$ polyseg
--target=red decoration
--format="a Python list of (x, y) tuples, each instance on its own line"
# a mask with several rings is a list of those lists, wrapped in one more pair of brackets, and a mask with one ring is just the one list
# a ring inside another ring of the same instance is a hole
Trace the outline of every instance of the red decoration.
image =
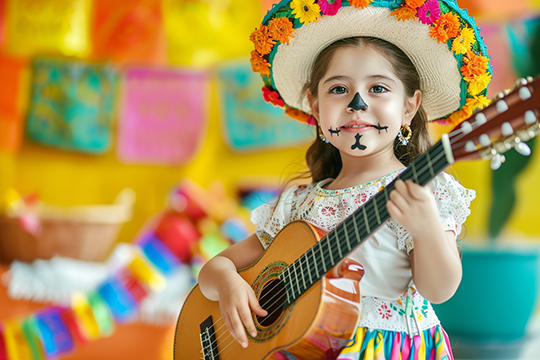
[(186, 263), (190, 263), (192, 254), (191, 247), (200, 239), (201, 235), (193, 223), (185, 217), (177, 213), (169, 213), (164, 215), (156, 230), (156, 234), (158, 237), (181, 262)]

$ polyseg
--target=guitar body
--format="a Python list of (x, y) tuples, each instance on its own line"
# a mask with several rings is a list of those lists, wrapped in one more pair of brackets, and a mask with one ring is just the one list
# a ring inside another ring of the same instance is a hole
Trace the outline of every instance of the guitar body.
[[(278, 275), (320, 240), (319, 232), (306, 222), (297, 220), (284, 227), (263, 254), (254, 264), (238, 272), (251, 285), (261, 304), (270, 314), (264, 318), (253, 317), (259, 334), (253, 339), (248, 333), (249, 345), (245, 350), (229, 333), (220, 313), (219, 303), (205, 298), (197, 285), (190, 293), (180, 313), (176, 328), (174, 356), (175, 360), (213, 359), (228, 360), (239, 359), (252, 360), (281, 358), (278, 354), (285, 349), (300, 359), (335, 359), (354, 333), (360, 314), (360, 299), (359, 282), (363, 274), (363, 268), (352, 260), (346, 259), (334, 269), (335, 277), (325, 276), (303, 294), (291, 305), (285, 309), (273, 305), (275, 301), (270, 301), (265, 307), (263, 298), (279, 300), (280, 295), (286, 296), (286, 291), (280, 285)], [(208, 335), (211, 340), (204, 343), (204, 337)], [(209, 333), (203, 330), (210, 327)]]

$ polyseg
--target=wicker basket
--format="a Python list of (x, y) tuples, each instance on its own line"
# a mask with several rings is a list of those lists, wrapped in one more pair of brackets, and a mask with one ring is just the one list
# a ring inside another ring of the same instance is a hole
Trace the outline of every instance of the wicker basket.
[(8, 263), (14, 260), (30, 262), (36, 259), (49, 259), (54, 256), (61, 256), (90, 261), (104, 261), (115, 242), (122, 225), (131, 219), (135, 195), (132, 189), (124, 189), (118, 196), (112, 205), (88, 205), (68, 207), (62, 207), (41, 203), (37, 206), (37, 215), (41, 224), (41, 230), (37, 236), (30, 234), (21, 227), (17, 218), (0, 215), (0, 262)]

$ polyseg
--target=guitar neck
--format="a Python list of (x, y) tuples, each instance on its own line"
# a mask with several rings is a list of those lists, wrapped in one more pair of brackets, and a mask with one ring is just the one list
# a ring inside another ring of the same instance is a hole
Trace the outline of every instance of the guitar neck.
[(443, 143), (440, 141), (416, 159), (405, 171), (345, 220), (337, 226), (287, 268), (279, 277), (284, 281), (287, 294), (286, 308), (293, 303), (314, 284), (320, 280), (325, 274), (342, 260), (386, 222), (390, 217), (386, 209), (386, 203), (397, 179), (406, 180), (411, 180), (423, 186), (433, 179), (449, 165), (443, 147)]

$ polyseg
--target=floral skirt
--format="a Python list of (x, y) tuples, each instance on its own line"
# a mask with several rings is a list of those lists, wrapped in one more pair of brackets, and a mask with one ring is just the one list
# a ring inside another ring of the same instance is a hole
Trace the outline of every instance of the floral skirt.
[[(382, 330), (370, 330), (366, 328), (358, 328), (354, 338), (351, 339), (347, 345), (338, 356), (337, 360), (454, 360), (451, 349), (449, 340), (447, 335), (440, 325), (422, 331), (420, 335), (416, 335), (411, 339), (406, 332), (402, 332)], [(279, 354), (276, 358), (286, 360), (300, 360), (289, 354)]]

